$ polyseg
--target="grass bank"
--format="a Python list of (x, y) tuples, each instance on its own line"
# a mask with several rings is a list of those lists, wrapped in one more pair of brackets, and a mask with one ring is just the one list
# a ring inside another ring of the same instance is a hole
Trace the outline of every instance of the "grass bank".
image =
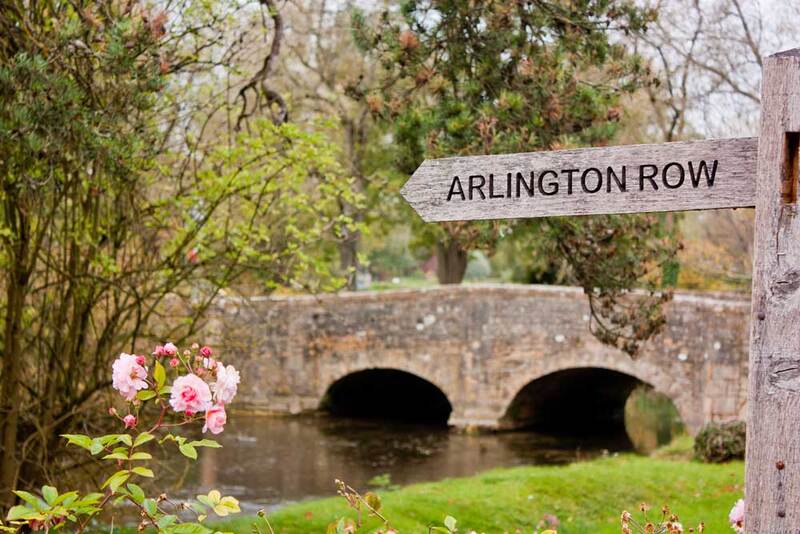
[[(402, 533), (425, 533), (431, 523), (440, 524), (446, 514), (457, 517), (459, 532), (512, 533), (518, 530), (530, 534), (544, 514), (555, 514), (560, 521), (559, 534), (619, 534), (619, 514), (623, 509), (634, 510), (642, 500), (658, 508), (667, 502), (687, 526), (704, 521), (709, 533), (731, 533), (726, 517), (734, 502), (742, 496), (744, 471), (742, 461), (719, 465), (709, 465), (691, 461), (628, 455), (562, 466), (535, 466), (493, 470), (476, 476), (415, 485), (393, 491), (379, 492), (383, 500), (383, 512)], [(270, 521), (277, 534), (325, 533), (326, 525), (344, 515), (350, 515), (343, 499), (330, 498), (292, 505), (270, 515)], [(251, 518), (242, 518), (219, 525), (225, 529), (243, 533), (250, 532)]]

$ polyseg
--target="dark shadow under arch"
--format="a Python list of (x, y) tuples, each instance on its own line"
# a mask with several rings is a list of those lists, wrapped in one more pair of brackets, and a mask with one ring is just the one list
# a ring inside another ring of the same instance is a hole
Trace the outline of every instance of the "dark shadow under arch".
[(446, 426), (452, 407), (444, 393), (434, 384), (414, 374), (396, 369), (377, 368), (354, 372), (343, 377), (335, 382), (329, 387), (320, 404), (320, 409), (336, 416), (375, 418), (409, 422), (421, 422)]
[(591, 367), (566, 369), (545, 375), (530, 382), (519, 391), (510, 404), (501, 422), (505, 428), (526, 428), (549, 433), (557, 433), (578, 436), (600, 436), (625, 435), (625, 404), (632, 391), (638, 386), (646, 384), (637, 378), (627, 374), (607, 369)]

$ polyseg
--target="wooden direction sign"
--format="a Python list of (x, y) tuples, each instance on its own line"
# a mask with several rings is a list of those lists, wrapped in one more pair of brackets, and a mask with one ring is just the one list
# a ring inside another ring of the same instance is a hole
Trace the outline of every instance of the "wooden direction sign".
[(800, 48), (772, 55), (763, 62), (761, 123), (759, 139), (729, 139), (505, 155), (449, 158), (424, 162), (405, 185), (401, 193), (426, 221), (442, 221), (687, 210), (751, 206), (756, 208), (746, 453), (745, 528), (748, 534), (797, 534), (800, 530), (800, 213), (797, 196), (800, 185)]
[(524, 218), (571, 215), (674, 211), (754, 206), (758, 141), (755, 137), (566, 150), (502, 155), (457, 157), (425, 161), (403, 187), (401, 193), (425, 221), (434, 221)]

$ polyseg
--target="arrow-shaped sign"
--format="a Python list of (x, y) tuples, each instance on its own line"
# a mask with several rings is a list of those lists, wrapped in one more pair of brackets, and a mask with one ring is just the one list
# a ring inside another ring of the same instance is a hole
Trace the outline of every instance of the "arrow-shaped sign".
[(424, 161), (400, 191), (425, 221), (480, 220), (619, 213), (677, 211), (754, 206), (758, 138), (738, 138), (539, 152), (484, 156), (456, 157)]

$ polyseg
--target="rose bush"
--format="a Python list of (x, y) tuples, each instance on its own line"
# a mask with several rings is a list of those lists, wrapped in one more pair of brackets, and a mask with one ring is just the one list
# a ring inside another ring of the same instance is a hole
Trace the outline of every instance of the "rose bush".
[(144, 466), (153, 456), (147, 449), (155, 444), (173, 443), (179, 453), (191, 459), (196, 459), (198, 447), (221, 447), (216, 441), (209, 439), (192, 440), (175, 432), (177, 428), (203, 422), (203, 433), (221, 434), (227, 421), (225, 407), (235, 397), (240, 379), (239, 372), (232, 366), (215, 359), (211, 347), (195, 345), (182, 352), (171, 342), (156, 347), (150, 356), (122, 353), (112, 364), (112, 386), (125, 400), (124, 409), (109, 408), (109, 414), (118, 420), (123, 432), (94, 437), (80, 434), (63, 435), (68, 444), (83, 448), (100, 461), (118, 467), (104, 481), (97, 492), (82, 494), (77, 491), (58, 492), (54, 486), (42, 486), (40, 496), (24, 491), (15, 492), (23, 503), (11, 508), (7, 516), (7, 525), (0, 524), (0, 531), (15, 532), (23, 529), (47, 531), (66, 527), (76, 532), (83, 532), (92, 520), (107, 508), (125, 502), (135, 507), (140, 518), (140, 530), (150, 527), (161, 533), (186, 534), (201, 534), (214, 531), (203, 524), (210, 513), (223, 517), (239, 511), (238, 501), (232, 497), (225, 497), (215, 490), (188, 501), (173, 501), (163, 492), (157, 497), (148, 497), (137, 481), (155, 476), (153, 470)]

